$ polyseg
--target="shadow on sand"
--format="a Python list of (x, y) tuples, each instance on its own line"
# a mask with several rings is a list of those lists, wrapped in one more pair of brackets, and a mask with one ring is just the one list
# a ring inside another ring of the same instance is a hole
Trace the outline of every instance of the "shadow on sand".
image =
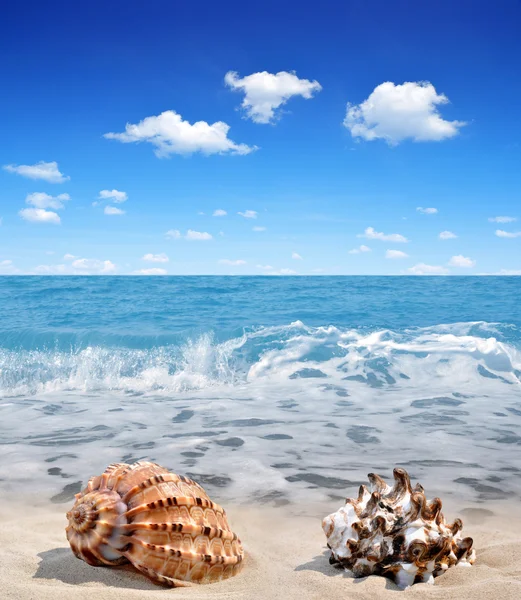
[(92, 567), (74, 556), (69, 548), (59, 547), (39, 553), (38, 557), (42, 559), (33, 578), (40, 579), (58, 580), (70, 585), (92, 582), (101, 583), (107, 586), (119, 588), (128, 588), (140, 590), (153, 590), (170, 589), (155, 585), (130, 565), (126, 565), (114, 567)]
[[(298, 566), (293, 570), (298, 571), (315, 571), (329, 577), (343, 577), (350, 580), (353, 585), (360, 585), (367, 581), (368, 577), (358, 578), (354, 578), (350, 573), (337, 565), (331, 565), (329, 562), (330, 550), (325, 550), (319, 555), (315, 556), (312, 560)], [(390, 580), (386, 578), (385, 588), (390, 591), (403, 591)]]

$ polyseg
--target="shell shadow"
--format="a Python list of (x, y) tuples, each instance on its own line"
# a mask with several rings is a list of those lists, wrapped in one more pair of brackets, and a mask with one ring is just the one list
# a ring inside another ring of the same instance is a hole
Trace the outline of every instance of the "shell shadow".
[(343, 570), (329, 564), (329, 560), (330, 550), (324, 550), (321, 554), (316, 556), (311, 560), (295, 567), (294, 571), (314, 571), (330, 577), (336, 577), (344, 575)]
[[(364, 583), (368, 578), (366, 577), (356, 578), (349, 574), (341, 567), (329, 564), (330, 550), (324, 550), (321, 554), (316, 556), (310, 561), (297, 566), (293, 571), (315, 571), (329, 577), (344, 577), (350, 579), (354, 585), (359, 585)], [(385, 588), (389, 591), (401, 592), (402, 590), (389, 579), (385, 579)]]
[(93, 582), (101, 583), (109, 587), (147, 590), (170, 589), (155, 584), (148, 580), (130, 565), (126, 565), (114, 567), (92, 567), (74, 556), (68, 547), (60, 547), (41, 552), (37, 555), (41, 560), (33, 577), (39, 579), (58, 580), (71, 585)]

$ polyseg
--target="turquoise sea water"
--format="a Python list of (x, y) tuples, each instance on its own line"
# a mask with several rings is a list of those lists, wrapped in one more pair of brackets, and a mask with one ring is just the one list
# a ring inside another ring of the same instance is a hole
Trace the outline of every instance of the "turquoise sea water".
[(57, 502), (69, 500), (85, 479), (115, 461), (147, 458), (199, 479), (208, 489), (219, 488), (219, 497), (279, 504), (307, 499), (323, 500), (351, 493), (369, 470), (389, 474), (395, 463), (406, 467), (414, 477), (436, 481), (438, 490), (479, 502), (521, 494), (521, 278), (511, 277), (159, 277), (1, 277), (0, 282), (0, 438), (0, 491), (25, 486)]

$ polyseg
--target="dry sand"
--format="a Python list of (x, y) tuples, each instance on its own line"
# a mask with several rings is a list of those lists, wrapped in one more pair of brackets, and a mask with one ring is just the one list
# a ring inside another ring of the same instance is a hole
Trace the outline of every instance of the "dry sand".
[(237, 577), (222, 583), (174, 589), (158, 587), (128, 566), (116, 568), (94, 568), (73, 557), (64, 536), (65, 506), (36, 508), (10, 507), (2, 503), (0, 521), (0, 598), (5, 599), (35, 600), (102, 599), (129, 600), (133, 599), (152, 600), (170, 597), (179, 600), (197, 600), (202, 598), (240, 599), (267, 598), (308, 600), (325, 599), (396, 600), (400, 598), (496, 600), (519, 600), (521, 596), (521, 519), (516, 517), (515, 509), (499, 511), (476, 509), (460, 511), (465, 523), (465, 533), (474, 537), (478, 561), (473, 568), (455, 568), (436, 580), (435, 585), (420, 584), (401, 592), (388, 580), (378, 577), (355, 580), (329, 565), (318, 517), (284, 516), (283, 509), (261, 509), (229, 508), (228, 512), (234, 529), (240, 533), (248, 555), (242, 573)]

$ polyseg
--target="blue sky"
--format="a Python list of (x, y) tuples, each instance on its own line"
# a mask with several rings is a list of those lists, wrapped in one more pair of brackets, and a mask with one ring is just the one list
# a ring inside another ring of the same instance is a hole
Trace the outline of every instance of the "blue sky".
[(80, 7), (68, 2), (10, 4), (0, 20), (2, 142), (0, 149), (0, 273), (42, 273), (297, 274), (521, 273), (521, 122), (519, 118), (521, 40), (518, 35), (521, 4), (515, 0), (421, 3), (377, 1), (324, 2), (305, 9), (301, 2), (265, 2), (250, 9), (245, 3), (173, 2), (92, 2)]

